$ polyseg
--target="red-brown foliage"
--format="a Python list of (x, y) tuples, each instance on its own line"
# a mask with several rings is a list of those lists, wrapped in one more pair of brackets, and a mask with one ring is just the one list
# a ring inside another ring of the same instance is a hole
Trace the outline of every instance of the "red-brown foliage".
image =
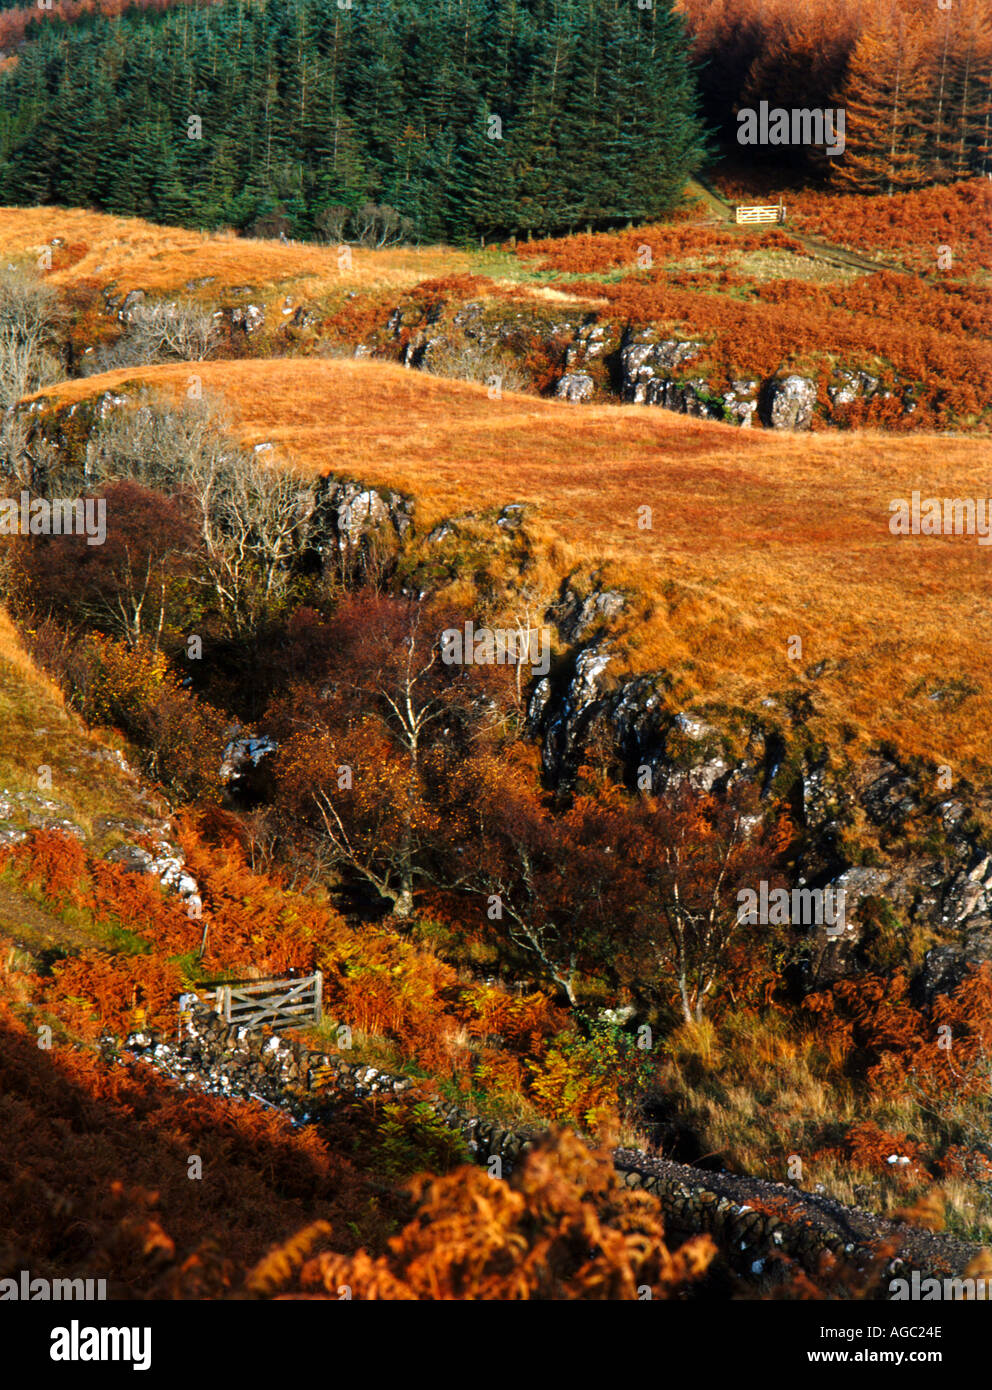
[(852, 1074), (864, 1075), (876, 1094), (894, 1096), (911, 1092), (936, 1097), (953, 1095), (957, 1100), (982, 1093), (988, 1087), (987, 1060), (992, 1050), (992, 966), (972, 971), (952, 993), (938, 996), (928, 1014), (910, 1001), (908, 977), (901, 970), (891, 977), (872, 975), (835, 982), (828, 990), (807, 996), (803, 1007), (816, 1018), (816, 1035)]
[(77, 1033), (92, 1040), (107, 1032), (120, 1036), (145, 1025), (168, 1029), (175, 1026), (177, 998), (182, 986), (182, 976), (178, 967), (152, 955), (115, 955), (102, 951), (88, 951), (54, 965), (52, 980), (44, 985), (42, 996)]
[[(355, 932), (333, 908), (290, 890), (281, 876), (251, 872), (237, 845), (213, 846), (190, 825), (180, 835), (188, 869), (201, 889), (202, 917), (189, 917), (183, 899), (162, 890), (155, 880), (92, 857), (74, 838), (45, 832), (35, 834), (0, 858), (55, 909), (85, 907), (100, 924), (124, 928), (148, 949), (136, 954), (94, 949), (60, 963), (39, 989), (47, 1008), (81, 1036), (92, 1040), (107, 1032), (121, 1037), (137, 1027), (175, 1027), (177, 997), (186, 984), (183, 960), (198, 954), (205, 930), (206, 944), (200, 967), (202, 975), (272, 975), (323, 969), (325, 1013), (355, 1031), (393, 1040), (407, 1057), (436, 1075), (458, 1080), (466, 1089), (475, 1077), (495, 1092), (537, 1091), (542, 1062), (554, 1040), (568, 1030), (568, 1016), (539, 991), (520, 998), (483, 984), (466, 984), (452, 967), (387, 926), (370, 925)], [(563, 1109), (564, 1117), (580, 1121), (581, 1096), (576, 1092), (576, 1107)], [(498, 1033), (500, 1045), (488, 1046), (482, 1040)]]
[(654, 263), (707, 250), (723, 252), (754, 249), (754, 242), (761, 243), (762, 237), (740, 239), (731, 232), (711, 228), (666, 223), (645, 225), (623, 231), (573, 235), (517, 244), (515, 251), (523, 259), (540, 259), (539, 269), (571, 274), (594, 274), (638, 266), (641, 247), (649, 247)]
[(992, 183), (979, 179), (881, 198), (865, 194), (838, 194), (804, 190), (787, 196), (789, 221), (799, 229), (860, 252), (895, 258), (911, 269), (933, 274), (938, 268), (937, 253), (940, 246), (950, 246), (954, 262), (947, 272), (948, 279), (992, 267)]
[(72, 22), (89, 15), (100, 14), (114, 19), (130, 9), (148, 10), (160, 12), (181, 4), (196, 5), (217, 4), (221, 0), (54, 0), (51, 8), (41, 8), (36, 5), (0, 11), (0, 49), (9, 48), (21, 42), (29, 23), (51, 19)]
[[(482, 1170), (467, 1166), (446, 1177), (417, 1179), (410, 1185), (419, 1209), (414, 1220), (389, 1242), (389, 1253), (375, 1259), (362, 1249), (354, 1257), (323, 1254), (304, 1263), (297, 1285), (304, 1295), (338, 1298), (342, 1284), (362, 1299), (417, 1300), (637, 1300), (649, 1286), (653, 1298), (669, 1298), (704, 1274), (717, 1250), (709, 1236), (696, 1236), (672, 1253), (666, 1245), (659, 1203), (653, 1195), (625, 1190), (608, 1154), (592, 1152), (575, 1136), (567, 1132), (528, 1156), (508, 1181), (495, 1181)], [(296, 1270), (275, 1252), (253, 1275), (252, 1284), (262, 1293), (283, 1289)]]
[[(83, 1051), (60, 1046), (44, 1051), (0, 994), (0, 1131), (5, 1135), (0, 1163), (0, 1261), (4, 1274), (25, 1267), (40, 1277), (107, 1277), (109, 1297), (214, 1297), (241, 1286), (244, 1269), (310, 1219), (331, 1218), (341, 1249), (353, 1248), (348, 1222), (364, 1216), (366, 1199), (361, 1179), (314, 1129), (296, 1129), (283, 1114), (202, 1094), (184, 1094), (151, 1068), (124, 1069)], [(202, 1158), (202, 1179), (190, 1180), (188, 1161), (192, 1154)]]
[(685, 290), (661, 272), (653, 271), (608, 285), (580, 284), (575, 289), (609, 298), (612, 316), (634, 324), (657, 324), (705, 339), (707, 355), (729, 379), (743, 370), (765, 376), (819, 354), (839, 354), (850, 364), (886, 362), (906, 381), (920, 384), (919, 405), (913, 414), (903, 414), (899, 397), (875, 397), (864, 419), (898, 429), (920, 429), (983, 410), (992, 396), (992, 348), (983, 337), (992, 301), (988, 292), (961, 286), (935, 287), (908, 276), (880, 272), (845, 286), (821, 286), (792, 280), (771, 282), (761, 287), (750, 301)]

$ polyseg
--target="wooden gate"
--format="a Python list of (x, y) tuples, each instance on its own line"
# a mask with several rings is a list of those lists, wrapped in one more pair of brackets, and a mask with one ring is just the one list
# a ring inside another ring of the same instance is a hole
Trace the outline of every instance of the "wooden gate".
[(213, 1001), (217, 1012), (226, 1023), (251, 1029), (263, 1027), (278, 1028), (320, 1023), (322, 1015), (322, 971), (316, 971), (310, 976), (266, 979), (231, 985), (221, 985), (212, 990), (198, 993), (198, 997), (205, 1002)]
[(766, 222), (781, 223), (785, 221), (785, 209), (783, 205), (773, 205), (739, 206), (735, 207), (735, 220), (737, 224), (768, 223)]

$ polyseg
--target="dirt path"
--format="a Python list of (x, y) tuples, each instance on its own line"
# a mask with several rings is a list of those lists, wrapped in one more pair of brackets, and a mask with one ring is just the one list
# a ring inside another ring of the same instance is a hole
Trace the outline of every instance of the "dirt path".
[[(811, 256), (826, 263), (845, 268), (853, 268), (873, 273), (885, 271), (897, 274), (912, 274), (923, 280), (930, 281), (932, 276), (892, 262), (874, 259), (790, 227), (787, 222), (782, 228), (790, 237), (801, 244)], [(734, 221), (735, 205), (700, 180), (690, 180), (689, 189), (712, 214), (712, 218), (743, 234), (749, 233), (755, 229), (750, 225), (739, 225)]]

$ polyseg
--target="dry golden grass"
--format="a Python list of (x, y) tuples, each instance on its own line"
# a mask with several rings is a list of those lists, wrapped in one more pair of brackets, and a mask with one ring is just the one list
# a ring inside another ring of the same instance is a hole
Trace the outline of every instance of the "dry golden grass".
[(49, 704), (59, 712), (57, 716), (61, 721), (66, 718), (63, 697), (56, 684), (40, 672), (25, 649), (20, 637), (6, 612), (0, 608), (0, 680), (5, 686), (13, 681), (26, 682), (39, 704)]
[[(831, 1058), (816, 1035), (796, 1035), (783, 1015), (745, 1011), (728, 1016), (719, 1029), (710, 1021), (682, 1026), (667, 1039), (655, 1084), (666, 1100), (666, 1111), (688, 1120), (702, 1154), (717, 1158), (735, 1170), (783, 1183), (789, 1176), (790, 1158), (798, 1156), (804, 1165), (798, 1187), (808, 1191), (820, 1185), (832, 1196), (850, 1205), (866, 1205), (889, 1217), (907, 1203), (907, 1191), (894, 1174), (857, 1163), (838, 1152), (831, 1153), (851, 1126), (868, 1121), (887, 1133), (912, 1135), (925, 1151), (940, 1154), (947, 1141), (940, 1122), (908, 1097), (868, 1094), (839, 1074), (838, 1058)], [(954, 1228), (969, 1239), (988, 1241), (992, 1223), (981, 1187), (952, 1177), (941, 1182)]]
[[(59, 809), (46, 812), (49, 816), (68, 818), (90, 834), (96, 815), (148, 818), (149, 806), (138, 799), (139, 786), (111, 761), (99, 756), (123, 743), (118, 737), (105, 739), (84, 729), (80, 720), (67, 710), (60, 690), (33, 662), (6, 612), (0, 608), (0, 792), (25, 793), (32, 799), (21, 803), (11, 818), (23, 824), (28, 810), (43, 814), (42, 801), (54, 802)], [(45, 767), (51, 771), (50, 787), (38, 779)]]
[(206, 233), (78, 209), (54, 207), (18, 208), (0, 208), (0, 245), (7, 256), (36, 256), (56, 238), (87, 250), (77, 261), (60, 269), (57, 260), (47, 279), (65, 289), (95, 279), (102, 284), (116, 281), (120, 294), (136, 287), (153, 294), (181, 293), (189, 282), (212, 277), (209, 288), (214, 291), (243, 285), (263, 287), (268, 298), (276, 284), (283, 287), (292, 281), (301, 294), (319, 294), (328, 290), (409, 287), (429, 277), (462, 273), (469, 268), (469, 255), (444, 247), (417, 248), (397, 247), (381, 251), (351, 250), (351, 268), (339, 269), (337, 247), (242, 238), (229, 231)]
[[(697, 421), (649, 407), (579, 406), (516, 394), (492, 402), (485, 389), (370, 361), (277, 359), (197, 364), (205, 391), (226, 399), (245, 443), (272, 442), (304, 469), (347, 475), (414, 494), (420, 533), (443, 516), (516, 502), (533, 503), (535, 533), (559, 575), (572, 563), (607, 566), (607, 575), (645, 596), (646, 612), (625, 638), (625, 653), (613, 669), (665, 669), (680, 676), (686, 702), (714, 701), (760, 709), (761, 697), (802, 687), (815, 703), (814, 727), (833, 739), (846, 727), (859, 739), (885, 740), (961, 771), (987, 767), (990, 717), (986, 599), (992, 552), (972, 538), (892, 537), (888, 528), (890, 499), (910, 496), (988, 497), (987, 444), (979, 439), (918, 435), (893, 437), (878, 433), (783, 436)], [(193, 368), (179, 363), (68, 382), (43, 394), (65, 403), (138, 379), (182, 397)], [(978, 689), (961, 700), (931, 697), (962, 679)], [(652, 507), (653, 529), (638, 529), (638, 507)], [(795, 634), (803, 638), (802, 660), (789, 659), (788, 643)], [(816, 679), (803, 673), (824, 660), (837, 664)]]

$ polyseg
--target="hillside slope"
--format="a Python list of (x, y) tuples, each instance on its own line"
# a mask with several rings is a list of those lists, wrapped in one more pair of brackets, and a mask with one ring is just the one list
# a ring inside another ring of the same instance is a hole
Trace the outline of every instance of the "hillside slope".
[[(205, 392), (224, 401), (244, 442), (271, 445), (300, 468), (404, 492), (415, 499), (415, 530), (422, 542), (442, 519), (523, 502), (537, 541), (546, 546), (545, 598), (568, 573), (595, 569), (632, 595), (613, 671), (663, 669), (678, 681), (685, 702), (755, 709), (764, 697), (801, 693), (811, 700), (824, 737), (893, 743), (904, 753), (974, 771), (988, 767), (984, 548), (974, 536), (892, 536), (889, 527), (891, 501), (912, 496), (984, 497), (987, 447), (979, 440), (921, 435), (893, 438), (877, 433), (803, 437), (748, 433), (646, 407), (584, 406), (515, 395), (492, 401), (484, 387), (441, 380), (379, 362), (283, 360), (195, 364)], [(142, 382), (181, 399), (192, 368), (178, 364), (123, 371), (67, 383), (42, 394), (55, 411)]]

